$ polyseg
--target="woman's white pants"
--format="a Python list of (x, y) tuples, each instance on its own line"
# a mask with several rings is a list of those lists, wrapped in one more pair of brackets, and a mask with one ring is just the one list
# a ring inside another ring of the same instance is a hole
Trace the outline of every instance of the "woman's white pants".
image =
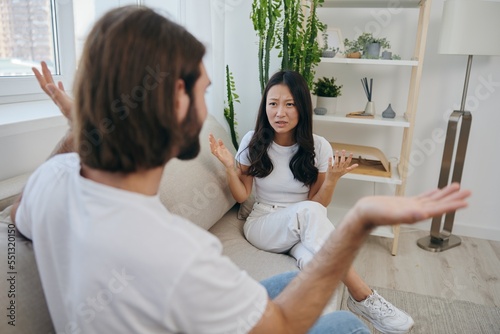
[(320, 203), (313, 201), (303, 201), (284, 207), (277, 206), (264, 203), (256, 202), (244, 225), (244, 233), (248, 241), (256, 247), (263, 250), (276, 253), (284, 253), (289, 252), (297, 261), (298, 267), (302, 269), (312, 258), (315, 253), (319, 250), (329, 235), (334, 229), (334, 225), (328, 220), (326, 208)]

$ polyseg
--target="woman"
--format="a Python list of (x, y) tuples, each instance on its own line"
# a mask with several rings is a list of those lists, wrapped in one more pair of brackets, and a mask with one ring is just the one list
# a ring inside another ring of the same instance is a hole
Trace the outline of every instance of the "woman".
[[(312, 104), (307, 84), (301, 75), (293, 71), (280, 71), (272, 76), (265, 89), (259, 108), (255, 130), (248, 133), (243, 137), (235, 159), (221, 140), (216, 140), (211, 134), (209, 138), (212, 152), (225, 166), (230, 190), (237, 202), (242, 203), (250, 196), (254, 185), (256, 201), (251, 212), (244, 225), (244, 232), (248, 241), (261, 250), (279, 253), (288, 253), (296, 259), (298, 267), (302, 269), (319, 249), (334, 227), (327, 217), (326, 207), (330, 202), (336, 185), (340, 177), (354, 169), (357, 165), (350, 166), (352, 154), (346, 158), (344, 150), (340, 155), (337, 151), (332, 159), (332, 149), (327, 140), (312, 133)], [(343, 281), (349, 290), (350, 296), (347, 303), (351, 311), (368, 319), (382, 333), (406, 333), (411, 329), (414, 323), (411, 317), (388, 302), (375, 291), (371, 290), (351, 267)]]

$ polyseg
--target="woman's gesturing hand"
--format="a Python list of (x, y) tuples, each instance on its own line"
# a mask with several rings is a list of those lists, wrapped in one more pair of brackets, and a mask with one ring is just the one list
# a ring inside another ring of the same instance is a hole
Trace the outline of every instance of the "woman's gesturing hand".
[(346, 155), (346, 151), (342, 150), (340, 155), (339, 151), (335, 151), (335, 154), (333, 158), (329, 158), (329, 165), (326, 174), (326, 180), (337, 180), (344, 175), (350, 172), (359, 166), (356, 164), (351, 165), (352, 159), (353, 154), (351, 152), (347, 158)]
[(232, 154), (226, 147), (221, 139), (217, 140), (214, 138), (213, 134), (209, 134), (210, 148), (213, 155), (217, 157), (226, 168), (234, 168), (234, 157)]

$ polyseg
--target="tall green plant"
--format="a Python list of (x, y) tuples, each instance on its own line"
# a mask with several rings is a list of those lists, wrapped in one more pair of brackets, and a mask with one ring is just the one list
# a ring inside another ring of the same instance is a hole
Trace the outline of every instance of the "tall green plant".
[(282, 21), (282, 35), (278, 37), (279, 41), (278, 48), (281, 48), (280, 57), (282, 57), (282, 69), (291, 69), (297, 65), (293, 63), (297, 56), (297, 52), (300, 47), (302, 35), (297, 33), (302, 29), (302, 23), (304, 20), (304, 16), (301, 7), (300, 1), (290, 0), (283, 0), (283, 8), (284, 18)]
[(274, 48), (276, 39), (275, 36), (276, 24), (278, 19), (281, 15), (279, 8), (280, 8), (280, 0), (254, 0), (252, 4), (252, 9), (251, 18), (254, 26), (254, 30), (256, 31), (259, 38), (259, 49), (258, 53), (259, 67), (259, 80), (261, 88), (261, 93), (263, 92), (269, 78), (270, 51)]
[(300, 72), (307, 82), (310, 89), (311, 89), (315, 74), (314, 67), (320, 62), (320, 58), (322, 51), (317, 40), (318, 33), (324, 31), (326, 25), (320, 22), (316, 12), (317, 7), (325, 1), (323, 0), (312, 0), (311, 5), (310, 12), (307, 18), (306, 28), (304, 34), (304, 42), (301, 50), (302, 52), (300, 56), (303, 60), (300, 67), (296, 70)]
[[(318, 33), (324, 31), (326, 26), (319, 21), (316, 10), (325, 0), (311, 0), (311, 6), (303, 5), (300, 0), (254, 0), (252, 6), (252, 18), (255, 30), (259, 37), (259, 77), (262, 93), (269, 78), (269, 66), (270, 52), (275, 44), (280, 51), (278, 56), (282, 58), (281, 69), (295, 70), (303, 76), (311, 90), (315, 74), (314, 67), (320, 62), (321, 50), (317, 41)], [(306, 18), (304, 11), (309, 11)]]
[(238, 141), (238, 136), (236, 132), (235, 127), (237, 124), (235, 117), (234, 106), (234, 102), (240, 103), (239, 97), (235, 92), (236, 89), (233, 75), (230, 71), (228, 65), (226, 65), (226, 78), (227, 98), (226, 105), (224, 109), (224, 115), (229, 125), (232, 142), (235, 148), (238, 149), (239, 146)]

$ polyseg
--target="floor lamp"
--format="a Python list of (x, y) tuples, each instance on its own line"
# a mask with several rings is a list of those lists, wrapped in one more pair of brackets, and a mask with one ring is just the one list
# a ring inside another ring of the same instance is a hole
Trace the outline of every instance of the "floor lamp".
[[(439, 48), (439, 54), (467, 55), (468, 59), (463, 92), (460, 110), (454, 110), (449, 119), (438, 184), (438, 188), (443, 188), (450, 183), (450, 171), (452, 171), (451, 182), (461, 182), (472, 118), (471, 112), (465, 110), (466, 99), (473, 56), (478, 55), (487, 56), (500, 55), (500, 2), (480, 0), (449, 0), (444, 3)], [(455, 212), (445, 215), (443, 228), (441, 231), (442, 216), (435, 217), (432, 221), (430, 235), (422, 238), (417, 241), (418, 246), (428, 251), (439, 252), (458, 246), (461, 242), (460, 238), (452, 234)], [(458, 143), (455, 151), (455, 144), (458, 136)]]

